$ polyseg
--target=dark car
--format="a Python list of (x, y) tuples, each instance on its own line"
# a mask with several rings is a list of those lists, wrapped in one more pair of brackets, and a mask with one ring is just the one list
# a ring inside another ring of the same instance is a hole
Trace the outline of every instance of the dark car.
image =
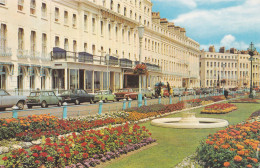
[(99, 98), (97, 96), (90, 94), (89, 94), (84, 90), (78, 89), (74, 89), (76, 90), (69, 90), (65, 91), (59, 95), (62, 99), (62, 102), (73, 103), (75, 103), (75, 105), (78, 105), (83, 102), (90, 102), (91, 104), (95, 103), (99, 101)]

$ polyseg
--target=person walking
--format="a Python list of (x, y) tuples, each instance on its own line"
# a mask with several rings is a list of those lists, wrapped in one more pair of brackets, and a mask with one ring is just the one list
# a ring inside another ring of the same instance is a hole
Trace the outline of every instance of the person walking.
[(169, 95), (170, 93), (170, 86), (168, 82), (167, 83), (167, 87)]
[(224, 93), (224, 95), (227, 100), (228, 97), (228, 92), (225, 88)]

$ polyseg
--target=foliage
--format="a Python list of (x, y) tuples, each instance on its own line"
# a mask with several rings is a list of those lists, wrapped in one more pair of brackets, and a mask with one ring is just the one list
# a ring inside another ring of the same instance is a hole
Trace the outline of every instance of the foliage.
[[(73, 133), (66, 137), (56, 138), (52, 139), (43, 137), (41, 145), (37, 145), (32, 147), (28, 150), (21, 149), (12, 151), (12, 153), (2, 158), (6, 162), (4, 162), (6, 167), (25, 167), (32, 168), (39, 167), (44, 164), (48, 168), (58, 167), (62, 167), (73, 164), (80, 163), (84, 164), (84, 160), (91, 158), (96, 157), (96, 155), (106, 157), (105, 155), (109, 152), (114, 152), (122, 150), (127, 147), (128, 144), (136, 144), (140, 143), (149, 138), (151, 134), (145, 127), (141, 127), (137, 125), (131, 126), (127, 125), (111, 128), (106, 128), (101, 130), (93, 131), (95, 130), (84, 131), (80, 134)], [(153, 140), (149, 141), (153, 143)]]
[(204, 167), (210, 167), (214, 168), (223, 167), (258, 167), (257, 151), (259, 143), (260, 137), (259, 135), (260, 131), (260, 122), (255, 122), (251, 123), (247, 122), (243, 124), (239, 124), (232, 126), (230, 126), (224, 130), (221, 130), (216, 133), (212, 135), (210, 134), (205, 141), (201, 142), (201, 144), (197, 150), (198, 156), (197, 154), (197, 159), (205, 164)]

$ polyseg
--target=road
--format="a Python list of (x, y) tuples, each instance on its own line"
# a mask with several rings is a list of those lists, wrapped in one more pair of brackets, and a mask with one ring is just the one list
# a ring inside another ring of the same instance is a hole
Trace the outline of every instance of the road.
[[(91, 104), (87, 102), (83, 103), (79, 104), (81, 105), (68, 104), (67, 107), (67, 111), (68, 117), (75, 117), (93, 115), (98, 113), (99, 105), (99, 103), (93, 104)], [(26, 116), (36, 114), (34, 115), (45, 114), (49, 114), (62, 118), (62, 114), (64, 106), (60, 107), (54, 106), (49, 106), (48, 108), (34, 107), (32, 108), (34, 109), (27, 109), (26, 105), (24, 110), (18, 110), (18, 117), (22, 116)], [(118, 101), (120, 102), (113, 102), (103, 103), (102, 113), (114, 111), (121, 111), (123, 107), (123, 100)], [(5, 110), (7, 111), (1, 111), (0, 114), (0, 118), (12, 118), (12, 113), (11, 108), (9, 108)], [(154, 99), (147, 99), (147, 104), (149, 105), (154, 104), (158, 104), (158, 98)], [(194, 95), (189, 95), (191, 96), (187, 96), (181, 97), (181, 100), (185, 100), (194, 99)], [(166, 98), (162, 98), (161, 101), (162, 104), (169, 104), (169, 99), (168, 97)], [(137, 100), (132, 100), (131, 107), (137, 107)], [(173, 97), (171, 102), (175, 103), (179, 101), (179, 97)], [(126, 107), (128, 107), (128, 102), (127, 100)], [(195, 98), (199, 98), (198, 94)], [(144, 105), (144, 101), (143, 99), (143, 103)], [(203, 97), (205, 96), (204, 94)]]

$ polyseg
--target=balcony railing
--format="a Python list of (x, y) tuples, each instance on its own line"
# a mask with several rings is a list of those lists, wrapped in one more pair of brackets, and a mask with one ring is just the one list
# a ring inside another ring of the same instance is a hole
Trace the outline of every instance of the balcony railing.
[(0, 56), (8, 56), (6, 57), (11, 56), (12, 56), (12, 53), (11, 48), (8, 48), (4, 47), (6, 48), (0, 47)]
[[(90, 64), (99, 65), (107, 65), (106, 58), (103, 56), (96, 56), (86, 52), (73, 52), (67, 51), (63, 49), (56, 47), (55, 47), (51, 53), (51, 60), (62, 60), (70, 62), (77, 62)], [(122, 68), (134, 68), (135, 65), (139, 63), (138, 61), (134, 62), (128, 59), (124, 58), (118, 59), (117, 57), (113, 56), (109, 56), (109, 60), (108, 65), (111, 66), (119, 66)], [(154, 64), (146, 63), (142, 63), (147, 65), (147, 69), (151, 71), (161, 71), (161, 70), (160, 66)]]
[(28, 58), (29, 57), (28, 52), (28, 50), (17, 49), (17, 57), (20, 58)]
[(39, 59), (40, 57), (40, 52), (35, 51), (31, 51), (30, 54), (30, 58), (33, 59)]

